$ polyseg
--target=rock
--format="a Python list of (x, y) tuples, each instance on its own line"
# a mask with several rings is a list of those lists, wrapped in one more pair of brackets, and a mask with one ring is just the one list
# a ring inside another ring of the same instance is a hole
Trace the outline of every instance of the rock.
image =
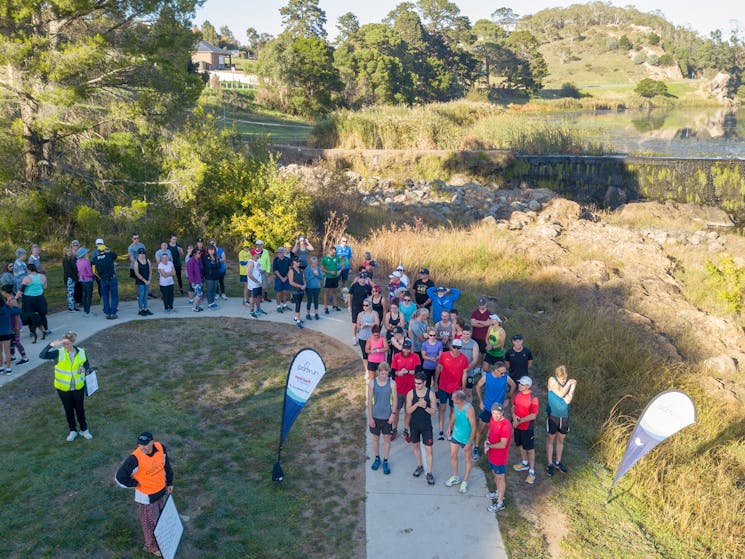
[(537, 200), (533, 199), (528, 202), (528, 208), (532, 211), (536, 212), (541, 210), (540, 209), (542, 208), (542, 204)]
[(511, 230), (520, 230), (522, 229), (531, 222), (530, 216), (525, 213), (521, 211), (514, 211), (511, 215), (509, 220), (508, 227)]
[(454, 205), (462, 205), (464, 197), (461, 193), (457, 193), (452, 196), (451, 201), (450, 203)]
[(711, 373), (723, 376), (727, 378), (733, 378), (737, 372), (737, 366), (734, 360), (730, 356), (722, 354), (717, 356), (711, 357), (703, 361), (702, 366)]
[(690, 203), (678, 204), (678, 208), (681, 214), (693, 221), (704, 224), (708, 227), (720, 227), (727, 228), (734, 227), (734, 223), (730, 217), (725, 211), (715, 207), (707, 206), (700, 206)]
[(549, 202), (543, 209), (538, 219), (539, 223), (559, 223), (565, 227), (570, 223), (579, 219), (581, 212), (581, 207), (575, 202), (558, 198)]
[(399, 194), (393, 197), (393, 202), (400, 204), (405, 203), (407, 199), (407, 198), (406, 194)]

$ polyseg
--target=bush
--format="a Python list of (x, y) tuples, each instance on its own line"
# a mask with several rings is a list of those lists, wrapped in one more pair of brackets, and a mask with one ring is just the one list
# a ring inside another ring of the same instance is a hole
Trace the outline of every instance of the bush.
[(658, 45), (661, 39), (661, 37), (657, 34), (655, 32), (651, 32), (647, 37), (649, 44), (654, 46)]
[(659, 58), (659, 65), (665, 67), (667, 67), (675, 65), (675, 61), (674, 57), (670, 54), (666, 53)]
[(646, 54), (643, 52), (638, 52), (633, 58), (633, 63), (637, 65), (643, 64), (647, 59)]
[(660, 58), (655, 54), (650, 54), (647, 59), (647, 63), (653, 66), (659, 66), (660, 64)]
[(559, 91), (559, 96), (562, 98), (568, 98), (579, 99), (583, 96), (581, 92), (576, 85), (570, 82), (565, 82), (561, 87)]
[(660, 95), (667, 95), (667, 87), (663, 81), (656, 80), (649, 78), (645, 78), (638, 83), (634, 90), (635, 93), (645, 98), (651, 98)]
[(620, 37), (618, 44), (619, 49), (627, 51), (633, 49), (633, 44), (625, 34)]

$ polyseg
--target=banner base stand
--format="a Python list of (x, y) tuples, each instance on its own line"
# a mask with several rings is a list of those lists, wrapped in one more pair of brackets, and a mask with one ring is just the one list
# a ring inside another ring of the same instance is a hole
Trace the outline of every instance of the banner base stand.
[(279, 461), (274, 463), (272, 475), (272, 481), (278, 482), (282, 482), (284, 479), (284, 474)]

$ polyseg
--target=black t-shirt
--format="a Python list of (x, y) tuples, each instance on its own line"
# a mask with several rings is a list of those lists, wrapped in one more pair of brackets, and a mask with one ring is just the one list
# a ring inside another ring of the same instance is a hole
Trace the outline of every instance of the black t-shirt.
[(435, 286), (434, 282), (430, 279), (425, 282), (418, 278), (414, 283), (413, 287), (415, 296), (415, 300), (418, 305), (421, 305), (425, 303), (429, 297), (426, 292), (428, 288)]
[(352, 308), (361, 309), (363, 301), (371, 295), (372, 289), (370, 285), (366, 284), (360, 284), (356, 281), (354, 281), (349, 289), (349, 293), (351, 297), (351, 302)]
[(174, 267), (181, 267), (181, 257), (179, 251), (180, 246), (178, 243), (174, 246), (169, 244), (167, 248), (171, 255)]
[(518, 352), (513, 348), (507, 350), (504, 357), (505, 361), (509, 363), (509, 376), (516, 382), (523, 376), (528, 376), (529, 374), (528, 361), (533, 359), (532, 353), (530, 349), (524, 346), (520, 352)]
[(275, 256), (273, 263), (273, 271), (277, 272), (284, 277), (288, 277), (288, 275), (291, 265), (291, 259), (283, 257), (281, 258)]
[(96, 267), (96, 271), (99, 278), (105, 281), (108, 281), (116, 276), (115, 269), (115, 261), (118, 255), (110, 250), (105, 252), (99, 252), (96, 256), (92, 263)]

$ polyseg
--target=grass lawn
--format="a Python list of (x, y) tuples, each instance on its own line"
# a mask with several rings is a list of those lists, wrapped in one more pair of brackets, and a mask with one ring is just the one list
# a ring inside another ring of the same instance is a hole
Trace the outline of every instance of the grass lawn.
[[(284, 557), (359, 557), (364, 555), (364, 434), (360, 411), (364, 405), (363, 386), (358, 376), (358, 357), (341, 343), (310, 331), (288, 336), (287, 327), (234, 319), (217, 318), (168, 321), (142, 321), (116, 326), (82, 343), (98, 370), (102, 389), (87, 401), (87, 414), (94, 440), (67, 443), (64, 413), (51, 384), (52, 365), (42, 366), (6, 386), (0, 394), (0, 404), (5, 412), (0, 434), (14, 451), (5, 453), (0, 478), (0, 557), (145, 557), (133, 493), (115, 486), (112, 478), (121, 461), (136, 447), (135, 436), (149, 429), (170, 451), (175, 475), (174, 497), (180, 513), (188, 517), (178, 557), (263, 558)], [(290, 434), (283, 453), (284, 483), (271, 482), (271, 468), (275, 460), (286, 371), (293, 354), (305, 345), (319, 350), (329, 370)]]

